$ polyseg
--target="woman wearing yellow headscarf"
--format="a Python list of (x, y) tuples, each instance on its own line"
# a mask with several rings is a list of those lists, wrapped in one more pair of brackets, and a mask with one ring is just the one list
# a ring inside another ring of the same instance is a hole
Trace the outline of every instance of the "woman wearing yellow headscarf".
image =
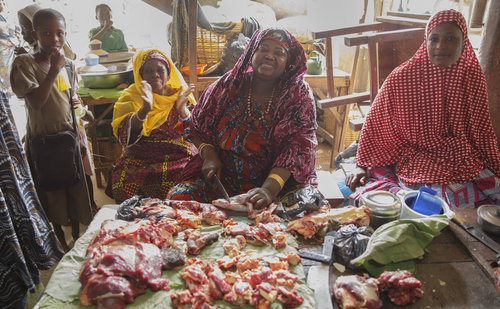
[(159, 50), (154, 49), (138, 52), (133, 61), (133, 70), (135, 82), (126, 89), (114, 106), (112, 125), (114, 134), (119, 140), (123, 148), (121, 157), (117, 159), (112, 174), (112, 190), (115, 199), (118, 203), (137, 194), (147, 197), (165, 198), (166, 194), (172, 186), (179, 182), (179, 177), (184, 167), (191, 157), (197, 153), (196, 148), (188, 141), (183, 139), (182, 134), (174, 129), (178, 121), (187, 120), (190, 114), (189, 110), (194, 106), (195, 101), (191, 93), (194, 89), (193, 85), (187, 86), (180, 73), (167, 56)]

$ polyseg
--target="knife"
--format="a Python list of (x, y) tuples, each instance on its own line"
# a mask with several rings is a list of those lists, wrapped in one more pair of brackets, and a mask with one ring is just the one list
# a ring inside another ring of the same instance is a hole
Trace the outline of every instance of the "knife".
[(331, 264), (333, 261), (332, 255), (333, 253), (334, 238), (332, 234), (328, 233), (327, 233), (324, 239), (323, 248), (322, 254), (309, 251), (302, 249), (298, 250), (298, 254), (300, 257), (308, 259), (313, 260), (326, 264)]
[(230, 198), (228, 194), (220, 180), (216, 173), (214, 176), (215, 182), (217, 186), (221, 191), (222, 192), (225, 199), (229, 201), (230, 201)]
[(459, 225), (471, 235), (477, 239), (485, 245), (494, 251), (498, 254), (500, 253), (500, 246), (496, 241), (492, 239), (482, 232), (475, 228), (471, 224), (467, 223), (465, 219), (459, 214), (456, 211), (452, 220)]
[(308, 272), (307, 281), (307, 286), (314, 289), (316, 304), (315, 309), (333, 309), (333, 305), (330, 292), (329, 282), (330, 270), (330, 266), (323, 264), (311, 266)]

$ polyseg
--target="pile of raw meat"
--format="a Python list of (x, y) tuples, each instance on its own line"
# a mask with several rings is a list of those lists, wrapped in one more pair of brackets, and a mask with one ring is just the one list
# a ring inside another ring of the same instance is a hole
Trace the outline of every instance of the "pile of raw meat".
[(380, 292), (385, 292), (391, 302), (399, 306), (415, 303), (417, 299), (423, 296), (422, 283), (417, 279), (412, 277), (411, 273), (405, 270), (397, 271), (385, 271), (377, 278), (366, 278), (356, 275), (338, 277), (334, 285), (332, 292), (336, 300), (343, 309), (355, 309), (359, 308), (374, 309), (382, 308), (383, 304), (380, 298)]

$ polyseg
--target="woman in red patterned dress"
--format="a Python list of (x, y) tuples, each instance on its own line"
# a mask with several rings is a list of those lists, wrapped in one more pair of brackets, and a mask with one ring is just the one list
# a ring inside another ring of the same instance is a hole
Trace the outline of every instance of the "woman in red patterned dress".
[(358, 168), (346, 178), (346, 184), (353, 189), (361, 182), (364, 186), (357, 191), (356, 198), (362, 192), (370, 190), (388, 190), (394, 192), (404, 189), (416, 190), (423, 186), (431, 187), (454, 207), (473, 207), (483, 203), (500, 204), (500, 155), (490, 117), (485, 78), (467, 35), (467, 29), (464, 17), (457, 11), (447, 10), (436, 13), (429, 21), (424, 41), (414, 56), (391, 73), (384, 83), (373, 104), (362, 130), (356, 160)]
[(194, 99), (190, 93), (194, 90), (192, 85), (188, 88), (180, 73), (168, 58), (160, 51), (155, 49), (140, 52), (134, 57), (133, 68), (135, 83), (125, 90), (114, 106), (112, 127), (123, 148), (121, 157), (117, 159), (112, 174), (112, 184), (113, 196), (118, 203), (137, 194), (147, 197), (165, 198), (166, 194), (172, 186), (180, 181), (179, 177), (184, 167), (192, 156), (197, 153), (196, 148), (179, 133), (174, 128), (176, 123), (189, 115), (189, 109), (193, 108)]
[(314, 102), (309, 86), (304, 80), (306, 69), (306, 60), (303, 49), (299, 42), (285, 30), (277, 29), (267, 29), (256, 32), (234, 68), (205, 90), (191, 116), (184, 126), (188, 136), (198, 148), (199, 153), (186, 167), (183, 177), (185, 181), (175, 186), (167, 196), (172, 199), (196, 200), (206, 202), (222, 197), (221, 192), (216, 189), (213, 182), (213, 177), (216, 173), (230, 195), (248, 193), (248, 201), (256, 208), (265, 207), (277, 198), (289, 201), (290, 193), (306, 184), (316, 184), (315, 164), (316, 128), (316, 114)]

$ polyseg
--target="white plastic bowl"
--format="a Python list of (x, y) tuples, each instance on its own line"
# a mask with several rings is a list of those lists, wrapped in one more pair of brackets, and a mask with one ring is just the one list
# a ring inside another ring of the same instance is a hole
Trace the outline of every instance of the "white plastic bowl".
[[(407, 200), (415, 199), (419, 191), (410, 191), (402, 197), (402, 205), (401, 210), (400, 219), (412, 219), (425, 218), (430, 216), (419, 213), (415, 211), (407, 204)], [(445, 200), (437, 196), (432, 196), (441, 202), (441, 206), (443, 210), (442, 214), (446, 215), (450, 220), (453, 218), (454, 214)]]

